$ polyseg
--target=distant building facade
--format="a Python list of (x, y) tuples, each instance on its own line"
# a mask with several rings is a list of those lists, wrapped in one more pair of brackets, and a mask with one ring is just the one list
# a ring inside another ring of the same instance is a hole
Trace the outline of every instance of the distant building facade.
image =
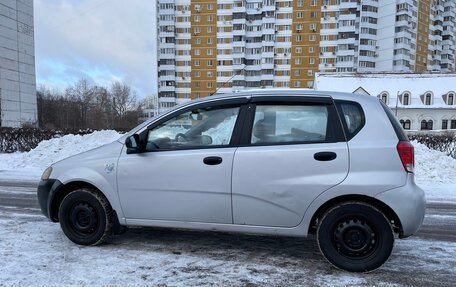
[(139, 122), (143, 122), (158, 115), (158, 99), (156, 95), (152, 95), (154, 96), (149, 96), (144, 99), (142, 103), (141, 115), (139, 119)]
[(332, 74), (318, 73), (315, 78), (315, 89), (320, 90), (361, 93), (374, 96), (385, 102), (395, 113), (401, 124), (405, 130), (416, 131), (443, 130), (452, 130), (456, 132), (456, 74), (397, 74), (393, 73), (369, 74)]
[(0, 126), (13, 127), (19, 127), (25, 124), (36, 124), (37, 119), (36, 83), (35, 72), (34, 35), (33, 6), (33, 0), (0, 0)]
[(159, 102), (161, 112), (179, 103), (217, 93), (227, 93), (248, 88), (288, 87), (293, 88), (311, 88), (314, 84), (314, 73), (319, 72), (365, 72), (392, 71), (413, 72), (432, 71), (455, 72), (456, 1), (451, 0), (242, 0), (158, 0), (158, 31), (159, 53), (158, 59), (159, 83)]

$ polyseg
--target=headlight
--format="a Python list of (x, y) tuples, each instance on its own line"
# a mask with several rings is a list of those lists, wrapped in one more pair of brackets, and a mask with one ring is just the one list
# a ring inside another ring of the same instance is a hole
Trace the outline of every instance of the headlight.
[(51, 168), (53, 167), (49, 167), (47, 168), (46, 168), (41, 177), (41, 180), (45, 180), (44, 181), (48, 180), (51, 174), (53, 169)]

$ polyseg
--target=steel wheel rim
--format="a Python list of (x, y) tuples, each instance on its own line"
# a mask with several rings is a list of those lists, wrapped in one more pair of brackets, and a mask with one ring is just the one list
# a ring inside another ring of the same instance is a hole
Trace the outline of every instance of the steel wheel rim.
[(98, 214), (93, 206), (87, 202), (83, 201), (79, 201), (81, 202), (77, 202), (71, 206), (69, 214), (69, 221), (71, 228), (73, 232), (80, 236), (86, 236), (95, 233), (98, 228), (99, 224), (99, 218)]
[(333, 231), (334, 245), (339, 253), (347, 258), (356, 260), (368, 258), (378, 249), (379, 241), (378, 235), (375, 228), (367, 221), (365, 219), (356, 217), (351, 217), (340, 220), (334, 227)]

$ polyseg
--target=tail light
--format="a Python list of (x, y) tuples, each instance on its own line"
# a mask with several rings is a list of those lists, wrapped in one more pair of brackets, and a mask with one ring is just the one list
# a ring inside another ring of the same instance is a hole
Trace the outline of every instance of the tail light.
[(414, 173), (414, 148), (412, 144), (410, 142), (406, 141), (400, 141), (397, 145), (397, 147), (398, 153), (404, 168), (407, 172)]

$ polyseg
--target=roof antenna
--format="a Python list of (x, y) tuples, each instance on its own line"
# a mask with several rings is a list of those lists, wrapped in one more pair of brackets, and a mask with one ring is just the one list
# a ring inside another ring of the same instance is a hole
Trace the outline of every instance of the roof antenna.
[(218, 87), (214, 92), (209, 95), (209, 97), (214, 95), (217, 94), (217, 93), (220, 89), (225, 87), (225, 85), (231, 81), (235, 76), (240, 75), (241, 75), (244, 70), (245, 70), (247, 66), (245, 63), (244, 66), (242, 69), (236, 71), (236, 73), (229, 79), (222, 84), (222, 86)]

